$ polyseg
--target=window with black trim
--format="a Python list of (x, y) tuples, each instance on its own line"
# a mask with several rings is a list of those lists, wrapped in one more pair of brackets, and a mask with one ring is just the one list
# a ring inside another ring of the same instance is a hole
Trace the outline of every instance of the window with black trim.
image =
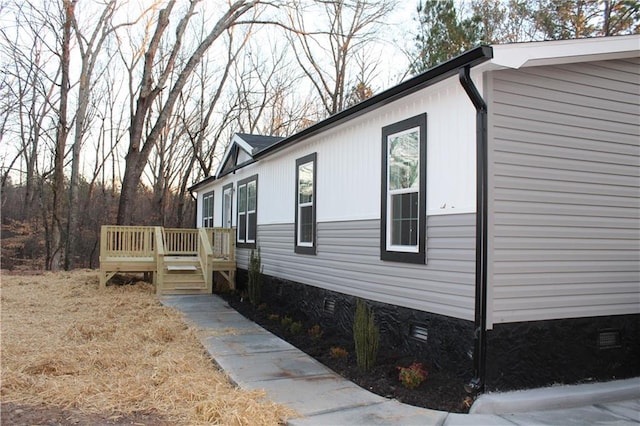
[(382, 175), (381, 208), (381, 260), (415, 263), (425, 263), (426, 255), (426, 113), (393, 124), (382, 128)]
[(317, 154), (314, 153), (296, 160), (296, 199), (295, 222), (295, 252), (302, 254), (316, 254), (316, 164)]
[(213, 210), (214, 192), (208, 192), (203, 195), (202, 202), (202, 226), (206, 228), (213, 227)]
[(257, 194), (258, 176), (256, 175), (239, 181), (237, 185), (237, 246), (243, 248), (255, 248), (256, 244), (257, 222)]

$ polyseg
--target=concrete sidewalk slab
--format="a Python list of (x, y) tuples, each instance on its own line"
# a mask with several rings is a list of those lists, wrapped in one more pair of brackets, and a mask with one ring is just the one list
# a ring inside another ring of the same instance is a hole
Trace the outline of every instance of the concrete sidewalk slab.
[(274, 401), (285, 404), (303, 416), (314, 416), (320, 414), (376, 404), (386, 401), (386, 399), (365, 390), (335, 374), (317, 376), (299, 377), (286, 379), (258, 381), (247, 384), (247, 388), (265, 390), (268, 398)]
[(560, 385), (543, 388), (509, 392), (491, 393), (480, 395), (476, 400), (470, 410), (471, 414), (480, 414), (513, 413), (560, 409), (632, 399), (640, 399), (640, 378), (627, 379), (609, 382), (574, 385)]
[(298, 350), (292, 350), (269, 352), (262, 352), (246, 355), (229, 355), (216, 357), (217, 364), (226, 371), (233, 371), (233, 380), (242, 387), (249, 384), (257, 382), (289, 378), (305, 378), (313, 376), (325, 376), (334, 374), (320, 363)]
[[(311, 417), (298, 418), (289, 420), (288, 424), (292, 426), (315, 426), (338, 425), (365, 425), (369, 426), (384, 425), (423, 426), (438, 425), (442, 425), (448, 413), (414, 407), (405, 405), (393, 400), (387, 400), (383, 402), (371, 405), (344, 409), (315, 415)], [(473, 423), (477, 426), (480, 423)]]
[(249, 334), (240, 334), (236, 328), (225, 329), (227, 334), (202, 337), (201, 341), (206, 350), (214, 357), (229, 355), (244, 355), (267, 352), (294, 350), (294, 346), (275, 336), (263, 329), (257, 332)]
[(543, 411), (534, 411), (530, 412), (504, 415), (499, 416), (519, 426), (554, 426), (558, 425), (567, 426), (583, 426), (587, 424), (604, 426), (632, 425), (637, 424), (632, 418), (625, 418), (609, 411), (595, 406), (583, 406), (570, 409), (571, 415), (568, 415), (566, 409)]

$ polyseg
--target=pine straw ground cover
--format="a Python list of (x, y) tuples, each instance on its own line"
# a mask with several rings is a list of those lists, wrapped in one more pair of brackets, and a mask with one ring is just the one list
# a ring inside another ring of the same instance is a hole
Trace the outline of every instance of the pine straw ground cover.
[(178, 313), (161, 305), (155, 296), (153, 285), (142, 282), (99, 290), (97, 274), (90, 270), (27, 276), (1, 275), (1, 398), (3, 405), (52, 406), (88, 413), (105, 413), (113, 418), (139, 413), (152, 413), (172, 424), (274, 425), (295, 414), (288, 409), (265, 400), (259, 391), (243, 391), (234, 387), (223, 373), (216, 369), (197, 340), (196, 331), (185, 324)]

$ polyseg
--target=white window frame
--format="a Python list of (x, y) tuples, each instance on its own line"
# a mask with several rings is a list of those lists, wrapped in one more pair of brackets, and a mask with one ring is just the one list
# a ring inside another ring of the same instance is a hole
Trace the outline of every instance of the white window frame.
[[(390, 148), (390, 139), (418, 131), (418, 144), (420, 139), (420, 127), (418, 126), (392, 134), (387, 137), (387, 221), (386, 231), (387, 229), (386, 247), (388, 251), (412, 253), (418, 253), (420, 245), (420, 232), (416, 230), (417, 236), (415, 245), (392, 245), (393, 218), (392, 214), (393, 206), (392, 199), (394, 195), (398, 195), (414, 193), (418, 194), (418, 205), (420, 205), (420, 177), (418, 173), (418, 179), (417, 186), (413, 188), (404, 188), (392, 190), (389, 189), (390, 171), (390, 164), (389, 160)], [(418, 211), (418, 229), (421, 218)], [(421, 166), (419, 162), (418, 171)], [(418, 160), (420, 161), (419, 155)]]
[[(313, 153), (296, 160), (296, 189), (295, 193), (296, 199), (295, 203), (296, 207), (295, 222), (295, 252), (301, 254), (316, 254), (315, 250), (317, 234), (316, 213), (317, 157), (317, 153)], [(312, 193), (310, 202), (300, 203), (300, 170), (304, 165), (312, 164)], [(311, 241), (301, 241), (302, 231), (302, 222), (301, 220), (303, 208), (311, 208)]]
[(202, 201), (202, 227), (209, 228), (213, 227), (214, 191), (203, 194)]
[[(252, 214), (256, 216), (255, 230), (254, 234), (257, 236), (257, 229), (258, 181), (257, 175), (255, 175), (237, 182), (237, 214), (238, 218), (237, 223), (237, 243), (241, 244), (254, 246), (256, 242), (256, 239), (249, 239), (251, 222), (249, 219)], [(252, 210), (249, 210), (249, 187), (252, 183), (255, 187), (255, 195), (256, 199)], [(241, 218), (244, 217), (244, 236), (242, 233)], [(245, 188), (245, 199), (241, 200), (242, 188)], [(240, 209), (240, 202), (244, 200), (244, 209)]]

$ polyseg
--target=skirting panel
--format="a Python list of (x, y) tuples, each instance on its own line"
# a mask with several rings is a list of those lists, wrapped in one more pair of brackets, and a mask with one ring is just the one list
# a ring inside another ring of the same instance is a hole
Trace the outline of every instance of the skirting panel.
[(640, 315), (613, 316), (525, 322), (495, 325), (493, 330), (487, 331), (487, 366), (486, 391), (493, 391), (540, 387), (556, 384), (572, 384), (591, 381), (602, 381), (640, 376)]

